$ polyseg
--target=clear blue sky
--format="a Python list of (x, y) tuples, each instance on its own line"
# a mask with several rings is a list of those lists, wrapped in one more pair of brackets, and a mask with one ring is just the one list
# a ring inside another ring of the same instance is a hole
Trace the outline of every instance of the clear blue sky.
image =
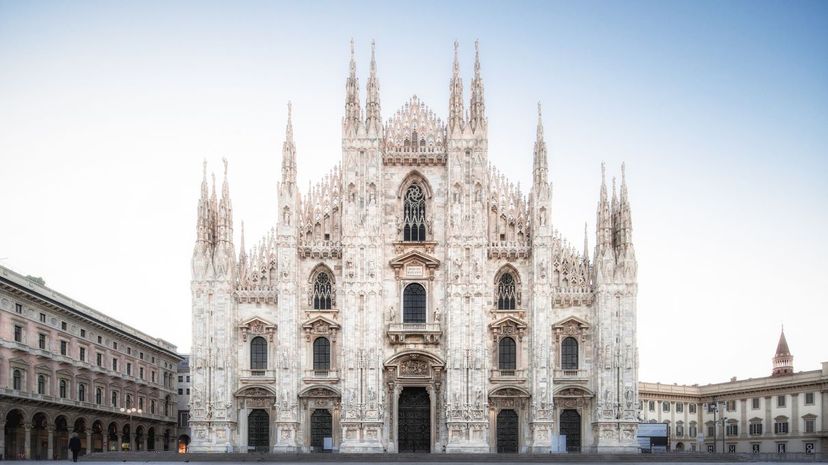
[(512, 179), (529, 186), (537, 101), (543, 102), (552, 181), (555, 185), (553, 220), (565, 237), (580, 245), (584, 221), (588, 221), (592, 242), (602, 159), (613, 176), (626, 160), (639, 264), (639, 340), (643, 381), (702, 383), (768, 374), (780, 324), (784, 322), (797, 369), (816, 369), (828, 356), (823, 340), (828, 322), (828, 186), (828, 1), (479, 2), (75, 2), (0, 1), (0, 262), (25, 274), (42, 275), (51, 287), (188, 350), (190, 342), (190, 266), (202, 158), (220, 172), (220, 157), (228, 157), (236, 220), (244, 219), (251, 245), (276, 221), (276, 189), (288, 99), (293, 101), (301, 186), (318, 179), (340, 159), (340, 127), (350, 38), (356, 41), (363, 98), (371, 38), (376, 40), (383, 113), (385, 119), (415, 93), (445, 119), (453, 40), (459, 40), (466, 90), (471, 75), (474, 40), (479, 38), (490, 130), (490, 160)]

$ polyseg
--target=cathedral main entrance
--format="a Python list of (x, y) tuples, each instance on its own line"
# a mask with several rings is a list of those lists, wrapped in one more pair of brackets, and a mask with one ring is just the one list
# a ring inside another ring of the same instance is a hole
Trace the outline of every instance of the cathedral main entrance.
[(324, 451), (324, 438), (332, 438), (332, 414), (326, 409), (316, 409), (311, 415), (311, 446), (313, 451)]
[(429, 394), (424, 387), (405, 387), (400, 394), (398, 406), (398, 452), (430, 452), (431, 421), (430, 402)]
[(258, 452), (269, 452), (270, 446), (269, 417), (268, 413), (262, 409), (254, 409), (248, 416), (248, 446), (249, 451)]
[(581, 448), (581, 416), (576, 410), (568, 409), (562, 411), (560, 418), (560, 434), (566, 436), (566, 452), (580, 452)]
[(496, 444), (498, 453), (518, 453), (518, 415), (514, 409), (503, 409), (498, 413), (496, 421)]

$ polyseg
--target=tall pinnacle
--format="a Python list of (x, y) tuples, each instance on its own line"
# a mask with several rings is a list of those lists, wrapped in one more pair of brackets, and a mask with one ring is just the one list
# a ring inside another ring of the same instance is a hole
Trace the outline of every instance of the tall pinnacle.
[(596, 251), (594, 259), (597, 261), (600, 255), (600, 251), (612, 248), (612, 221), (610, 207), (608, 200), (605, 163), (601, 163), (601, 181), (600, 194), (596, 218)]
[(533, 155), (533, 173), (534, 183), (537, 188), (548, 183), (548, 177), (547, 152), (544, 137), (542, 117), (542, 110), (540, 102), (538, 104), (538, 115), (536, 141), (535, 140)]
[(450, 83), (449, 124), (449, 133), (462, 132), (465, 122), (463, 96), (463, 86), (460, 74), (459, 58), (458, 53), (459, 44), (456, 40), (454, 43), (454, 59), (452, 77)]
[(475, 42), (475, 53), (474, 76), (471, 83), (471, 92), (472, 92), (470, 104), (470, 124), (472, 131), (476, 132), (478, 128), (485, 129), (486, 125), (484, 96), (483, 93), (483, 84), (480, 71), (479, 42), (477, 39)]
[(203, 178), (201, 184), (201, 195), (198, 203), (197, 220), (197, 242), (208, 242), (210, 237), (210, 212), (207, 176), (207, 161), (204, 159), (203, 166)]
[(233, 235), (232, 202), (230, 198), (228, 176), (228, 162), (226, 158), (223, 158), (224, 172), (222, 187), (222, 192), (221, 199), (219, 203), (218, 228), (218, 239), (224, 241), (232, 243)]
[(373, 131), (375, 135), (380, 132), (382, 128), (380, 110), (379, 86), (376, 69), (375, 48), (375, 41), (371, 42), (371, 52), (370, 73), (367, 84), (366, 119), (366, 126), (369, 132)]
[(357, 129), (361, 116), (361, 111), (359, 99), (358, 79), (356, 77), (356, 65), (354, 51), (354, 43), (352, 38), (350, 45), (350, 71), (349, 76), (346, 81), (346, 92), (345, 113), (344, 124), (346, 129)]
[(292, 117), (292, 104), (289, 100), (288, 105), (288, 115), (286, 127), (286, 133), (285, 140), (283, 144), (282, 163), (282, 184), (292, 191), (295, 185), (297, 172), (296, 165), (296, 151), (293, 134)]
[(772, 376), (781, 376), (793, 374), (793, 356), (790, 352), (783, 328), (780, 335), (775, 354), (773, 358), (773, 367)]
[(589, 257), (588, 244), (588, 226), (586, 221), (585, 220), (584, 229), (584, 245), (583, 256), (585, 261), (588, 261)]

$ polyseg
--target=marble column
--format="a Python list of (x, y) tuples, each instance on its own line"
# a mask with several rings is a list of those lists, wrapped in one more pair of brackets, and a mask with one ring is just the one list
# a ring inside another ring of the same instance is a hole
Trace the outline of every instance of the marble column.
[(86, 439), (86, 449), (85, 453), (89, 454), (91, 453), (93, 449), (92, 444), (92, 431), (91, 427), (88, 427), (86, 431), (87, 438)]

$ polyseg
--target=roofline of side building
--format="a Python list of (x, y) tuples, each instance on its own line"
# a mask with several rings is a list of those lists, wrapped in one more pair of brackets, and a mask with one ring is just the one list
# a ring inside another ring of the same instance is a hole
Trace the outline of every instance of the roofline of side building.
[(171, 343), (159, 338), (153, 337), (70, 298), (48, 287), (41, 285), (6, 267), (0, 266), (0, 287), (3, 287), (16, 294), (22, 293), (46, 306), (68, 313), (101, 328), (112, 332), (131, 340), (136, 344), (161, 352), (173, 358), (178, 363), (182, 358), (181, 354), (177, 353), (177, 347)]

